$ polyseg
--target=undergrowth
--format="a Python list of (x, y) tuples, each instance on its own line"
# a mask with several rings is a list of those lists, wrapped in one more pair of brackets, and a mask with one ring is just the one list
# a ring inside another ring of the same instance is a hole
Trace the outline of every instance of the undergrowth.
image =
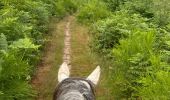
[(76, 12), (77, 8), (76, 4), (71, 0), (65, 0), (61, 1), (55, 0), (1, 0), (0, 3), (0, 59), (0, 100), (19, 100), (26, 99), (30, 100), (35, 94), (36, 91), (32, 91), (32, 88), (29, 83), (36, 67), (35, 67), (39, 61), (41, 56), (41, 52), (43, 48), (45, 42), (44, 37), (48, 32), (48, 27), (49, 21), (52, 16), (54, 16), (58, 19), (62, 19), (65, 16), (73, 13)]
[[(169, 71), (170, 65), (169, 61), (170, 47), (169, 40), (170, 42), (169, 31), (169, 23), (170, 13), (168, 12), (170, 2), (167, 0), (162, 1), (158, 0), (121, 0), (93, 0), (84, 4), (81, 8), (79, 12), (77, 17), (79, 22), (84, 23), (90, 26), (90, 31), (92, 38), (90, 42), (90, 46), (94, 52), (95, 52), (104, 59), (108, 60), (104, 62), (110, 62), (110, 67), (109, 68), (110, 72), (108, 78), (113, 97), (117, 100), (123, 99), (150, 100), (168, 100), (170, 93), (169, 83), (170, 79), (168, 79), (169, 75), (170, 75)], [(98, 12), (94, 13), (95, 9)], [(105, 6), (98, 6), (103, 5)], [(102, 14), (102, 16), (99, 15)]]

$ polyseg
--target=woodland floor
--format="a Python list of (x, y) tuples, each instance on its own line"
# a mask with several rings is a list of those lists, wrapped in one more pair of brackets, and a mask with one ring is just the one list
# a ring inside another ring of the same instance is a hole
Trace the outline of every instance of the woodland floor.
[[(48, 41), (45, 46), (41, 62), (38, 64), (36, 73), (31, 83), (33, 87), (34, 90), (37, 91), (37, 96), (35, 100), (52, 100), (52, 96), (55, 88), (57, 85), (57, 75), (59, 66), (62, 64), (63, 60), (65, 44), (64, 41), (66, 35), (64, 33), (68, 31), (71, 35), (70, 42), (70, 48), (69, 52), (71, 69), (71, 77), (86, 77), (94, 70), (96, 66), (101, 64), (101, 61), (94, 55), (96, 54), (91, 53), (89, 48), (88, 43), (90, 39), (88, 28), (84, 26), (77, 23), (75, 18), (74, 16), (70, 16), (65, 18), (59, 22), (54, 19), (51, 22), (49, 26), (50, 30), (49, 32), (50, 36), (47, 36), (47, 41)], [(108, 88), (107, 88), (109, 83), (107, 83), (107, 74), (103, 73), (105, 72), (107, 73), (106, 67), (101, 66), (102, 70), (101, 76), (99, 84), (96, 88), (96, 94), (97, 100), (112, 100), (110, 94), (111, 94)], [(69, 27), (68, 25), (69, 22)]]

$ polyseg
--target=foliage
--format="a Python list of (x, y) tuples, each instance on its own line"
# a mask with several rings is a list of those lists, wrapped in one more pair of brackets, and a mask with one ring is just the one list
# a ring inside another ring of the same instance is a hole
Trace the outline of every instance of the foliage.
[(46, 5), (45, 6), (47, 9), (50, 15), (55, 16), (57, 15), (58, 11), (56, 11), (57, 7), (57, 2), (56, 4), (57, 0), (35, 0), (41, 2), (42, 2)]
[(34, 94), (29, 84), (28, 84), (35, 65), (39, 59), (40, 51), (39, 47), (44, 43), (44, 35), (48, 30), (49, 17), (54, 16), (60, 19), (67, 15), (73, 14), (78, 10), (77, 18), (79, 22), (91, 26), (92, 32), (92, 40), (90, 45), (94, 51), (103, 56), (106, 57), (107, 61), (111, 64), (109, 68), (112, 73), (108, 73), (110, 86), (115, 99), (119, 99), (126, 98), (126, 99), (163, 100), (169, 99), (170, 83), (169, 75), (170, 65), (169, 58), (170, 60), (170, 38), (169, 34), (170, 30), (170, 4), (169, 0), (1, 0), (0, 3), (0, 55), (0, 99), (5, 100), (15, 100), (30, 99)]
[(103, 20), (99, 20), (94, 26), (93, 30), (95, 30), (94, 38), (92, 42), (92, 46), (95, 51), (99, 51), (99, 53), (108, 54), (114, 46), (115, 47), (118, 43), (119, 45), (119, 40), (122, 38), (128, 37), (128, 35), (133, 34), (134, 31), (137, 30), (149, 30), (149, 25), (147, 23), (147, 19), (141, 17), (140, 15), (136, 14), (131, 15), (127, 13), (125, 12), (127, 11), (119, 11), (121, 12), (117, 12), (111, 17)]
[(2, 49), (4, 51), (7, 51), (8, 46), (7, 41), (5, 35), (1, 33), (0, 38), (0, 50), (2, 53)]
[[(35, 66), (39, 60), (40, 54), (40, 49), (39, 47), (44, 44), (44, 35), (42, 35), (48, 31), (48, 27), (49, 19), (51, 16), (55, 16), (58, 18), (64, 17), (67, 13), (71, 14), (75, 12), (77, 8), (75, 4), (70, 0), (65, 0), (60, 3), (58, 3), (62, 1), (54, 0), (1, 0), (0, 3), (0, 38), (0, 100), (19, 100), (26, 99), (30, 100), (34, 94), (30, 85), (31, 84), (28, 84), (31, 78), (32, 73), (35, 68)], [(60, 7), (63, 9), (58, 9), (58, 7)]]
[(72, 14), (76, 12), (77, 10), (77, 6), (73, 0), (60, 0), (62, 1), (58, 0), (56, 4), (56, 9), (57, 13), (56, 16), (60, 18), (62, 18), (67, 14)]
[(21, 98), (29, 96), (28, 95), (28, 93), (31, 97), (31, 90), (30, 92), (31, 87), (25, 82), (27, 77), (29, 76), (29, 65), (24, 61), (22, 61), (22, 59), (19, 60), (20, 57), (15, 55), (15, 52), (13, 50), (11, 51), (8, 50), (8, 46), (7, 41), (5, 35), (1, 34), (0, 41), (1, 46), (0, 47), (0, 57), (1, 61), (0, 65), (1, 69), (0, 76), (0, 89), (1, 93), (0, 95), (0, 99), (4, 100), (9, 100)]
[[(169, 89), (162, 87), (158, 86), (156, 90), (149, 85), (147, 85), (151, 83), (145, 81), (149, 81), (153, 83), (160, 84), (157, 80), (159, 80), (159, 78), (161, 78), (156, 75), (161, 71), (166, 73), (167, 69), (169, 70), (169, 66), (167, 61), (163, 59), (166, 55), (167, 58), (167, 55), (161, 52), (163, 51), (167, 51), (163, 49), (161, 50), (157, 49), (161, 46), (156, 45), (157, 41), (156, 34), (154, 30), (153, 31), (147, 32), (138, 31), (136, 32), (128, 38), (127, 39), (123, 39), (120, 41), (120, 45), (113, 49), (113, 54), (115, 58), (115, 65), (116, 67), (113, 75), (115, 76), (114, 78), (115, 85), (114, 87), (120, 92), (114, 93), (118, 96), (129, 98), (133, 98), (142, 97), (149, 99), (150, 98), (154, 99), (152, 98), (155, 96), (155, 98), (162, 98), (161, 95), (157, 95), (158, 91), (160, 91), (160, 90), (165, 92), (164, 97), (168, 97), (169, 95)], [(152, 95), (153, 97), (146, 97), (145, 95), (150, 93), (152, 90)], [(146, 91), (143, 95), (139, 95), (139, 94), (144, 92), (144, 89), (151, 89)], [(121, 76), (121, 80), (117, 78)], [(169, 81), (169, 79), (165, 79), (165, 81)], [(120, 86), (117, 89), (116, 87)]]
[(32, 95), (31, 91), (30, 90), (31, 88), (26, 81), (29, 76), (29, 66), (26, 61), (24, 61), (20, 58), (22, 57), (16, 57), (16, 55), (12, 52), (8, 52), (8, 54), (6, 55), (4, 55), (3, 60), (4, 60), (2, 64), (2, 70), (0, 76), (0, 83), (1, 87), (0, 89), (2, 92), (2, 94), (0, 94), (0, 99), (3, 100), (9, 100), (18, 99), (27, 98)]
[(114, 11), (118, 9), (120, 5), (124, 3), (124, 2), (128, 0), (103, 0), (105, 3), (106, 1), (106, 3), (112, 11)]
[[(90, 43), (91, 48), (100, 55), (104, 56), (112, 65), (108, 68), (113, 71), (108, 75), (109, 79), (110, 87), (112, 90), (113, 96), (117, 99), (129, 99), (160, 100), (160, 99), (165, 100), (169, 99), (169, 93), (170, 89), (169, 87), (170, 83), (169, 75), (170, 75), (169, 71), (170, 65), (169, 61), (170, 49), (170, 38), (169, 34), (170, 30), (170, 25), (169, 0), (106, 0), (92, 0), (83, 3), (85, 4), (81, 6), (77, 17), (79, 22), (83, 23), (88, 24), (92, 27), (92, 39)], [(101, 15), (105, 17), (100, 17), (100, 11), (100, 10), (104, 11), (101, 14)], [(105, 6), (98, 6), (103, 5)]]
[(76, 12), (77, 8), (76, 4), (71, 0), (63, 0), (63, 4), (62, 4), (64, 7), (66, 11), (67, 12), (71, 14)]
[(170, 74), (168, 71), (161, 71), (163, 70), (159, 71), (154, 74), (156, 76), (151, 76), (143, 77), (140, 82), (142, 82), (144, 86), (145, 87), (140, 88), (140, 87), (138, 88), (139, 92), (139, 95), (144, 99), (149, 99), (160, 100), (160, 99), (164, 100), (168, 100), (170, 97), (170, 92), (169, 94), (170, 86), (169, 88), (170, 80), (169, 78)]
[(7, 51), (8, 46), (6, 38), (4, 34), (1, 34), (0, 37), (0, 75), (2, 70), (2, 65), (3, 59), (2, 58), (3, 54)]
[(123, 5), (122, 4), (120, 8), (123, 9), (129, 10), (129, 13), (138, 13), (142, 15), (144, 17), (150, 18), (152, 22), (153, 22), (159, 26), (159, 27), (163, 27), (169, 23), (170, 15), (170, 11), (169, 13), (170, 7), (169, 0), (162, 0), (164, 1), (160, 0), (133, 0), (125, 2)]
[(34, 43), (33, 45), (29, 38), (24, 38), (26, 39), (19, 39), (18, 41), (14, 41), (9, 47), (14, 49), (21, 48), (28, 49), (26, 48), (38, 49), (39, 46), (35, 46)]
[(77, 16), (79, 22), (87, 24), (89, 23), (93, 23), (97, 21), (98, 20), (106, 18), (109, 16), (110, 16), (110, 11), (108, 11), (108, 9), (106, 5), (102, 2), (97, 0), (93, 0), (88, 2), (80, 9), (80, 10)]

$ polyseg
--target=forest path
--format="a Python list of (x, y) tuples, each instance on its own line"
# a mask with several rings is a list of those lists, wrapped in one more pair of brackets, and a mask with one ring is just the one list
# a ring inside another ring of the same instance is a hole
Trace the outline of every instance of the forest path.
[[(63, 61), (64, 61), (68, 62), (71, 67), (71, 77), (87, 77), (95, 68), (99, 63), (98, 64), (99, 61), (95, 55), (95, 54), (91, 53), (88, 44), (90, 37), (88, 33), (88, 28), (79, 24), (76, 22), (76, 18), (74, 16), (70, 16), (65, 18), (59, 22), (55, 21), (52, 21), (49, 27), (50, 27), (50, 32), (51, 36), (47, 36), (47, 40), (49, 40), (50, 41), (46, 43), (43, 55), (42, 60), (38, 66), (37, 68), (36, 74), (32, 81), (32, 85), (34, 89), (38, 92), (37, 95), (36, 100), (52, 100), (52, 96), (55, 88), (57, 84), (57, 75), (59, 66), (61, 65)], [(106, 79), (107, 75), (101, 74), (100, 84), (97, 87), (96, 94), (97, 100), (112, 100), (110, 99), (109, 98), (109, 92), (106, 85)]]

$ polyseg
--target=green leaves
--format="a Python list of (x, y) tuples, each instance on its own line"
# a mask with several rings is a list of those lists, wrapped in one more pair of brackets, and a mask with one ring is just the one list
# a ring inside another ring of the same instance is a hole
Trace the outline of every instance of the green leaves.
[(2, 61), (3, 61), (1, 57), (0, 60), (0, 75), (1, 77), (2, 65)]
[(139, 31), (149, 31), (154, 29), (150, 28), (148, 24), (147, 23), (147, 19), (141, 17), (140, 15), (136, 14), (129, 14), (125, 11), (117, 11), (119, 12), (115, 12), (115, 14), (111, 17), (103, 20), (99, 20), (98, 22), (94, 24), (93, 30), (96, 30), (93, 32), (95, 32), (93, 41), (91, 42), (94, 50), (97, 51), (101, 52), (101, 50), (103, 54), (108, 54), (112, 49), (114, 47), (119, 44), (119, 43), (122, 38), (126, 38), (132, 35), (133, 35), (134, 32)]
[(2, 33), (1, 32), (0, 39), (0, 51), (5, 50), (3, 51), (7, 51), (8, 47), (8, 42), (7, 44), (6, 36)]
[(124, 3), (126, 0), (103, 0), (105, 3), (106, 1), (106, 3), (112, 11), (114, 11), (118, 9), (120, 5)]
[(141, 84), (142, 82), (144, 86), (142, 87), (140, 87), (138, 88), (139, 94), (140, 95), (144, 98), (142, 99), (149, 99), (160, 100), (160, 99), (164, 100), (168, 100), (170, 97), (170, 91), (169, 93), (170, 88), (169, 83), (170, 85), (170, 78), (169, 80), (170, 74), (168, 71), (162, 71), (162, 70), (157, 72), (156, 71), (155, 76), (150, 76), (144, 77), (140, 80)]
[(32, 92), (30, 89), (31, 89), (27, 82), (27, 77), (29, 76), (30, 70), (29, 66), (27, 62), (28, 61), (21, 60), (21, 57), (16, 55), (15, 52), (11, 51), (9, 53), (3, 57), (2, 68), (2, 70), (0, 74), (0, 89), (3, 93), (4, 94), (0, 94), (0, 99), (4, 100), (5, 99), (10, 99), (15, 98), (19, 99), (24, 98), (22, 97), (28, 98)]
[(107, 6), (101, 1), (96, 0), (92, 0), (90, 1), (81, 8), (79, 14), (77, 15), (78, 21), (82, 23), (87, 24), (93, 23), (101, 19), (103, 19), (109, 17), (111, 14), (109, 10), (108, 12)]
[(1, 75), (2, 68), (3, 58), (4, 54), (7, 52), (8, 46), (7, 41), (5, 35), (1, 33), (0, 36), (0, 77)]
[(33, 49), (37, 49), (41, 46), (33, 44), (29, 38), (24, 38), (26, 39), (19, 39), (18, 41), (14, 41), (9, 47), (15, 49), (19, 48), (26, 49), (30, 48)]
[[(33, 69), (33, 68), (39, 59), (39, 48), (43, 43), (44, 42), (40, 42), (43, 38), (43, 33), (47, 32), (47, 28), (49, 20), (50, 14), (51, 16), (53, 12), (48, 10), (50, 5), (52, 8), (51, 9), (55, 10), (53, 7), (57, 5), (53, 1), (51, 2), (46, 1), (42, 0), (1, 0), (0, 3), (0, 57), (0, 100), (15, 100), (13, 99), (20, 100), (30, 100), (34, 94), (29, 83), (28, 85), (28, 81), (30, 81), (31, 73)], [(46, 2), (48, 2), (49, 3), (47, 5)]]
[[(162, 65), (162, 64), (167, 62), (161, 60), (161, 57), (158, 50), (155, 53), (155, 49), (158, 47), (154, 47), (157, 42), (156, 37), (156, 32), (154, 31), (143, 32), (138, 30), (132, 34), (127, 38), (120, 41), (120, 45), (117, 45), (116, 48), (113, 49), (113, 54), (115, 58), (115, 66), (122, 66), (114, 68), (116, 69), (113, 73), (113, 75), (117, 73), (122, 73), (123, 77), (124, 75), (124, 80), (126, 80), (126, 83), (123, 81), (127, 86), (124, 91), (120, 92), (122, 93), (127, 92), (130, 94), (126, 95), (127, 96), (134, 98), (133, 96), (142, 96), (137, 93), (141, 91), (138, 90), (138, 88), (143, 88), (143, 83), (139, 80), (142, 78), (148, 77), (150, 76), (154, 76), (156, 72), (157, 72), (163, 69), (166, 69), (166, 66)], [(129, 90), (130, 88), (131, 92)]]
[(56, 10), (55, 8), (56, 15), (55, 16), (59, 17), (57, 18), (62, 18), (68, 14), (72, 14), (76, 12), (78, 8), (77, 9), (78, 5), (77, 6), (75, 2), (76, 2), (78, 1), (70, 0), (58, 0), (56, 3)]
[(113, 85), (111, 86), (114, 97), (118, 100), (123, 99), (129, 99), (160, 100), (168, 100), (170, 95), (170, 79), (168, 78), (170, 74), (170, 34), (170, 20), (169, 22), (170, 16), (170, 5), (169, 7), (170, 1), (168, 0), (106, 0), (92, 0), (90, 1), (86, 1), (82, 7), (77, 17), (79, 22), (87, 24), (92, 26), (92, 33), (91, 31), (93, 37), (90, 45), (94, 51), (98, 53), (100, 56), (105, 57), (108, 61), (113, 63), (112, 68), (109, 69), (113, 72), (109, 75), (113, 78), (108, 80)]

